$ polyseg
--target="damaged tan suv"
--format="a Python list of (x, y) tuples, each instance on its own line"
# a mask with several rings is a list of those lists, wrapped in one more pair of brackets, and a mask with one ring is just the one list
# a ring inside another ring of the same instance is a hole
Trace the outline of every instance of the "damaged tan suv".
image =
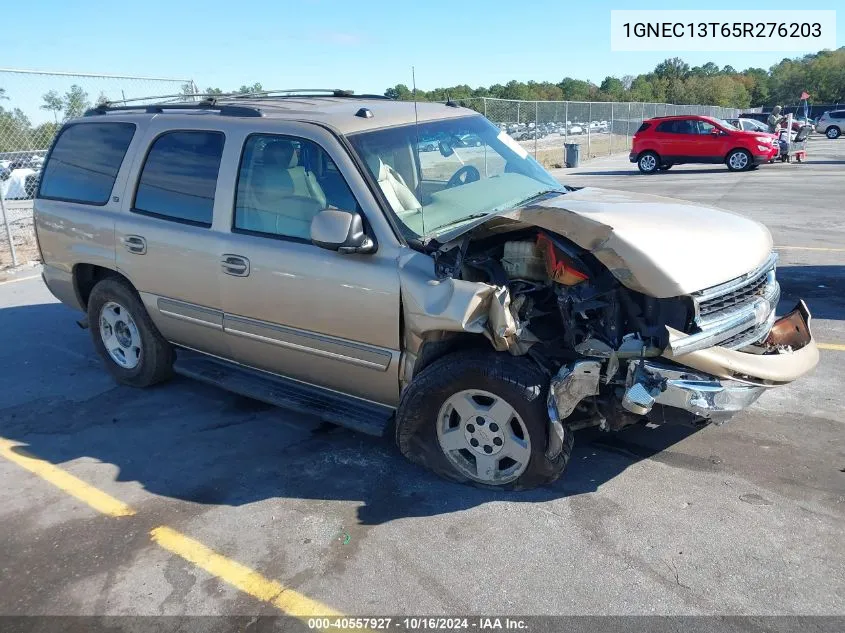
[(611, 432), (642, 421), (699, 424), (722, 420), (753, 403), (765, 390), (789, 383), (812, 369), (819, 360), (804, 302), (779, 319), (774, 316), (780, 293), (770, 233), (760, 224), (731, 213), (664, 198), (560, 185), (517, 143), (479, 114), (452, 104), (408, 103), (335, 91), (300, 93), (286, 91), (185, 103), (103, 105), (64, 125), (46, 161), (34, 209), (47, 287), (64, 303), (86, 313), (95, 347), (118, 382), (141, 388), (167, 379), (174, 371), (248, 396), (315, 415), (333, 423), (374, 434), (393, 432), (403, 455), (452, 480), (513, 489), (548, 483), (562, 474), (571, 453), (574, 430), (594, 425)]

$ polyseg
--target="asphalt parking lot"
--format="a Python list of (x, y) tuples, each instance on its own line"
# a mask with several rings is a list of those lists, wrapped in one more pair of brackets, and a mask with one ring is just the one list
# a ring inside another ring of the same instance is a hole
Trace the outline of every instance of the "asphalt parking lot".
[(723, 166), (678, 166), (667, 172), (643, 177), (623, 154), (554, 174), (567, 184), (653, 192), (728, 208), (768, 224), (780, 255), (781, 313), (804, 297), (814, 315), (814, 335), (824, 346), (816, 372), (793, 385), (765, 394), (753, 407), (726, 424), (695, 431), (673, 427), (629, 429), (617, 435), (579, 432), (570, 468), (556, 485), (527, 493), (500, 494), (447, 483), (405, 461), (388, 441), (359, 435), (185, 379), (143, 392), (115, 385), (103, 369), (75, 314), (55, 301), (38, 278), (15, 277), (0, 284), (0, 614), (154, 615), (313, 613), (326, 609), (352, 614), (845, 614), (845, 417), (842, 405), (845, 353), (845, 142), (813, 137), (807, 163), (767, 165), (748, 173), (731, 173)]

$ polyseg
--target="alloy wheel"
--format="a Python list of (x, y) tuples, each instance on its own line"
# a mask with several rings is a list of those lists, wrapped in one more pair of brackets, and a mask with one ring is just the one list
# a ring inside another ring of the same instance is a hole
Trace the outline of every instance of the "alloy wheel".
[(114, 301), (110, 301), (104, 304), (100, 312), (100, 336), (106, 350), (113, 361), (119, 366), (125, 369), (134, 369), (140, 362), (142, 351), (141, 337), (133, 318), (127, 309)]
[(472, 389), (455, 393), (444, 402), (437, 416), (437, 435), (440, 446), (448, 460), (464, 475), (477, 482), (494, 485), (506, 484), (518, 478), (527, 468), (531, 455), (531, 443), (527, 427), (515, 409), (501, 397), (486, 391)]

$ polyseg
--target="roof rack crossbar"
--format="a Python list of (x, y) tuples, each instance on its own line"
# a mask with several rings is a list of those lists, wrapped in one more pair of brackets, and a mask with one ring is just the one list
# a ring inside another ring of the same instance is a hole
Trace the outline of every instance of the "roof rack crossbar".
[(219, 104), (213, 99), (208, 99), (200, 102), (194, 102), (159, 104), (112, 106), (106, 104), (100, 105), (85, 112), (85, 116), (103, 115), (109, 112), (134, 112), (141, 111), (151, 114), (156, 114), (168, 111), (201, 110), (217, 111), (222, 116), (245, 117), (259, 117), (264, 116), (259, 108), (246, 105)]
[(264, 90), (247, 93), (238, 93), (226, 95), (227, 98), (233, 98), (237, 99), (248, 98), (292, 98), (312, 96), (318, 97), (325, 96), (347, 98), (352, 98), (381, 99), (390, 100), (390, 98), (383, 95), (365, 94), (355, 94), (352, 90), (338, 89), (312, 89), (304, 88), (302, 89), (280, 89)]

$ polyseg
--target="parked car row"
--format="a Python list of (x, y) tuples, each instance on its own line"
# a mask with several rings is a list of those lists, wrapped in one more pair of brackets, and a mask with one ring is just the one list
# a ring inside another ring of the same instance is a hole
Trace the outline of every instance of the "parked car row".
[(567, 136), (572, 135), (605, 133), (609, 132), (610, 128), (608, 121), (600, 120), (585, 122), (580, 121), (550, 122), (545, 122), (537, 124), (499, 124), (500, 129), (507, 132), (514, 140), (521, 141), (544, 138), (551, 135)]
[(0, 195), (7, 200), (25, 200), (33, 198), (37, 189), (41, 174), (41, 170), (45, 159), (45, 152), (38, 153), (16, 154), (11, 158), (0, 159)]

